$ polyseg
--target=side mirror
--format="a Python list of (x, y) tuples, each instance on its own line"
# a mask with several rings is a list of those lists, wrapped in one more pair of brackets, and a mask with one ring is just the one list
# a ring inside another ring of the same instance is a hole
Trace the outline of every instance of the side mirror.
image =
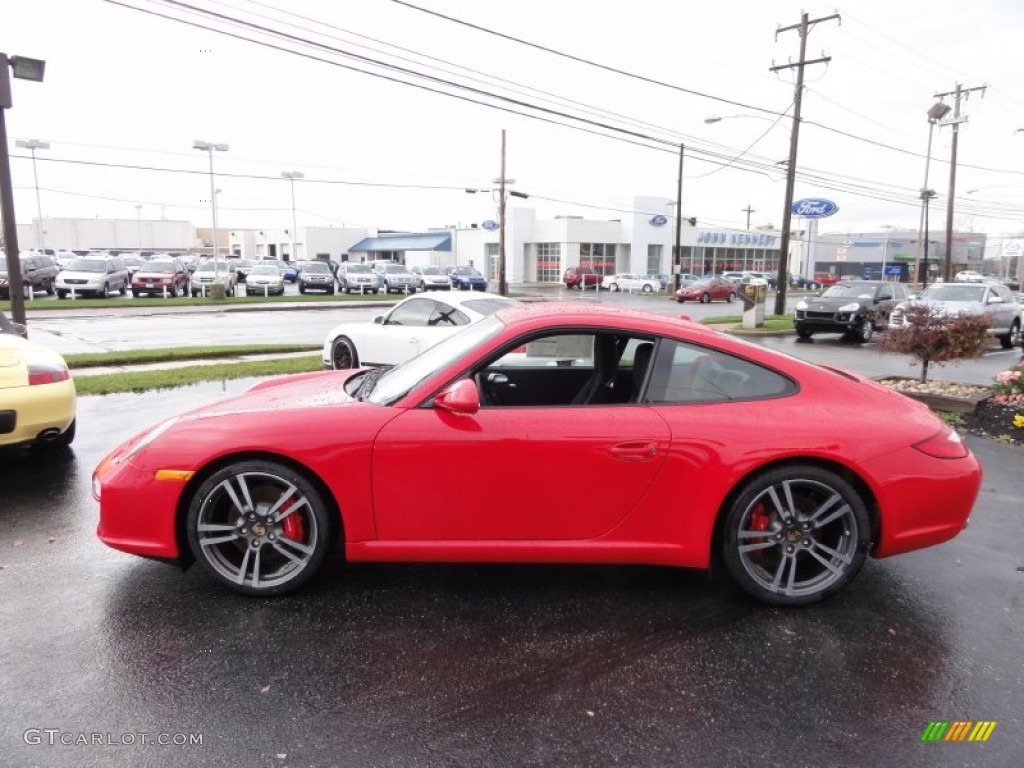
[(461, 380), (451, 385), (440, 393), (434, 399), (434, 406), (438, 409), (459, 415), (473, 415), (479, 411), (479, 391), (474, 380), (470, 378)]
[(377, 316), (373, 319), (374, 324), (379, 324), (377, 325), (383, 324), (384, 318), (384, 316), (380, 315), (382, 316)]
[(1003, 303), (1003, 299), (997, 295), (993, 295), (988, 298), (987, 303), (991, 304), (998, 303)]

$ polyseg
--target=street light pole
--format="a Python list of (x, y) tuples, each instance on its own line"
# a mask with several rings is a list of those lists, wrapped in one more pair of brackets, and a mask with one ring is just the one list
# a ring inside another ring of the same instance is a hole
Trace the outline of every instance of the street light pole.
[(923, 188), (919, 191), (924, 210), (924, 247), (923, 251), (924, 271), (922, 283), (923, 289), (927, 288), (929, 272), (929, 218), (930, 200), (938, 195), (934, 190)]
[[(6, 251), (8, 282), (12, 286), (21, 286), (22, 280), (13, 193), (6, 127), (6, 110), (13, 106), (9, 74), (16, 78), (42, 82), (44, 75), (46, 61), (20, 56), (9, 57), (0, 51), (0, 207), (4, 228), (4, 243)], [(11, 290), (10, 295), (11, 319), (16, 323), (26, 326), (24, 296), (20, 290)]]
[(304, 179), (304, 173), (296, 171), (283, 171), (280, 176), (290, 181), (291, 193), (292, 217), (291, 244), (291, 255), (293, 260), (297, 260), (296, 247), (296, 215), (295, 192), (294, 183), (295, 179)]
[(141, 258), (142, 246), (141, 214), (142, 204), (135, 204), (135, 208), (137, 213), (137, 224), (138, 246), (139, 255)]
[[(677, 183), (674, 254), (675, 274), (675, 287), (677, 291), (681, 285), (682, 260), (681, 255), (681, 224), (682, 186), (685, 145), (680, 143)], [(691, 257), (691, 273), (693, 270), (693, 262)]]
[[(942, 102), (936, 102), (927, 112), (929, 127), (924, 178), (921, 197), (922, 201), (918, 237), (918, 242), (923, 245), (925, 256), (927, 252), (927, 241), (922, 242), (923, 234), (925, 230), (925, 220), (927, 208), (927, 200), (923, 195), (923, 191), (928, 189), (928, 185), (934, 126), (951, 112), (953, 108)], [(919, 265), (915, 260), (915, 270), (914, 281), (917, 282)]]
[(41, 202), (37, 170), (36, 157), (36, 149), (49, 149), (50, 145), (48, 142), (35, 139), (27, 140), (16, 140), (16, 147), (20, 148), (29, 149), (32, 159), (35, 192), (37, 203), (37, 230), (38, 234), (37, 241), (41, 252), (45, 250), (45, 241), (41, 207)]
[(225, 143), (217, 143), (194, 140), (193, 149), (207, 152), (209, 156), (209, 167), (211, 195), (213, 237), (213, 251), (215, 280), (219, 278), (220, 266), (218, 257), (217, 240), (218, 235), (217, 228), (217, 215), (216, 194), (213, 158), (213, 151), (228, 151), (229, 145)]

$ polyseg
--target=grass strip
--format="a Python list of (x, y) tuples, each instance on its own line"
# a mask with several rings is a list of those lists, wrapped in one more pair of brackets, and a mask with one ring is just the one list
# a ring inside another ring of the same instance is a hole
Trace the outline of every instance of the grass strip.
[[(288, 303), (311, 304), (330, 302), (352, 302), (385, 301), (394, 302), (404, 298), (404, 294), (386, 294), (382, 292), (376, 295), (372, 293), (346, 295), (342, 293), (333, 295), (325, 294), (315, 294), (275, 296), (240, 296), (223, 299), (181, 297), (164, 299), (156, 297), (98, 299), (85, 297), (74, 300), (33, 299), (24, 301), (27, 313), (36, 309), (43, 310), (72, 310), (86, 308), (120, 308), (145, 306), (150, 303), (160, 304), (166, 302), (171, 306), (209, 306), (228, 307), (238, 304), (273, 304)], [(0, 309), (10, 310), (10, 300), (0, 300)]]
[(700, 324), (711, 325), (735, 325), (737, 330), (744, 330), (748, 332), (762, 332), (766, 333), (793, 330), (793, 315), (766, 315), (764, 319), (764, 326), (756, 329), (742, 329), (742, 315), (711, 316), (700, 320)]
[(259, 345), (235, 345), (132, 350), (92, 353), (79, 353), (63, 355), (70, 369), (102, 366), (171, 362), (185, 360), (212, 359), (245, 355), (287, 353), (320, 350), (322, 345), (302, 344), (263, 344)]
[(127, 392), (141, 392), (179, 387), (206, 381), (269, 376), (308, 372), (320, 370), (322, 366), (321, 359), (315, 355), (310, 357), (290, 358), (234, 363), (228, 363), (149, 371), (123, 372), (82, 377), (74, 380), (78, 395), (98, 395)]

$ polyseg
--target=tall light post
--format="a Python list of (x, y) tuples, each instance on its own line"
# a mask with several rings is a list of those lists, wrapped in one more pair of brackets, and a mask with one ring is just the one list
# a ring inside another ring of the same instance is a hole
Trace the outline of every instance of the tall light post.
[(291, 255), (293, 260), (297, 260), (296, 247), (296, 215), (295, 192), (294, 183), (295, 179), (304, 179), (304, 173), (296, 171), (282, 171), (281, 176), (290, 181), (291, 193), (292, 220), (291, 241)]
[[(9, 74), (16, 78), (42, 82), (44, 75), (46, 61), (20, 56), (9, 57), (4, 53), (0, 53), (0, 211), (4, 226), (4, 243), (6, 250), (8, 280), (10, 285), (21, 285), (22, 281), (11, 175), (6, 127), (6, 110), (13, 106)], [(11, 320), (24, 326), (26, 322), (24, 297), (21, 291), (10, 291)]]
[[(920, 214), (918, 237), (919, 248), (917, 253), (921, 255), (922, 247), (927, 255), (927, 241), (923, 240), (925, 228), (925, 222), (929, 198), (925, 197), (923, 193), (928, 189), (929, 175), (934, 127), (952, 111), (952, 107), (940, 101), (935, 103), (926, 113), (929, 126), (924, 179), (921, 191), (922, 206)], [(916, 283), (920, 270), (919, 261), (915, 260), (914, 279)], [(927, 283), (927, 275), (924, 282)]]
[(36, 160), (36, 149), (49, 149), (50, 145), (48, 142), (35, 139), (27, 140), (16, 140), (16, 147), (30, 150), (32, 159), (35, 192), (37, 204), (37, 227), (38, 235), (37, 239), (40, 251), (45, 251), (45, 241), (41, 207), (41, 202)]
[(135, 208), (137, 213), (137, 225), (138, 247), (139, 255), (141, 258), (142, 250), (142, 238), (141, 215), (142, 204), (135, 204)]
[(229, 145), (225, 143), (217, 143), (194, 140), (193, 149), (207, 152), (209, 157), (209, 169), (211, 194), (213, 241), (213, 252), (215, 279), (219, 278), (220, 264), (219, 265), (217, 242), (218, 237), (217, 224), (217, 210), (215, 181), (213, 159), (213, 151), (228, 151)]
[(923, 248), (923, 253), (924, 271), (922, 284), (923, 288), (927, 288), (929, 272), (929, 218), (930, 200), (938, 195), (933, 189), (921, 188), (920, 194), (924, 211), (923, 224), (923, 233), (924, 237)]

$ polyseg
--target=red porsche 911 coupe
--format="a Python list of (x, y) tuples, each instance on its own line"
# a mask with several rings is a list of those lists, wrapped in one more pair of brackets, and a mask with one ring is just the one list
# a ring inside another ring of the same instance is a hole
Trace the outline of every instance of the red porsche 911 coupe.
[[(573, 303), (539, 303), (505, 308), (393, 368), (327, 371), (267, 380), (236, 396), (163, 421), (116, 448), (95, 469), (92, 491), (100, 504), (99, 538), (114, 549), (184, 564), (196, 561), (216, 580), (245, 594), (268, 595), (294, 590), (315, 574), (340, 538), (348, 561), (627, 563), (707, 568), (715, 558), (743, 591), (768, 604), (797, 606), (825, 599), (850, 584), (869, 555), (884, 557), (945, 542), (964, 528), (982, 482), (979, 464), (957, 435), (923, 405), (849, 372), (813, 365), (683, 320), (637, 311)], [(436, 483), (439, 469), (453, 466), (486, 484)], [(565, 482), (584, 473), (600, 482)]]

